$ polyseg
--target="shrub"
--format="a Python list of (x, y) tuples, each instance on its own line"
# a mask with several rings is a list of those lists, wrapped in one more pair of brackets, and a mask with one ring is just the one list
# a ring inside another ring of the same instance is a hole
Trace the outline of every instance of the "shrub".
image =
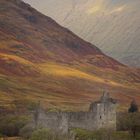
[(75, 140), (92, 140), (96, 139), (97, 140), (101, 140), (106, 137), (108, 136), (108, 131), (106, 130), (104, 130), (90, 131), (82, 129), (74, 129), (75, 136)]
[(140, 138), (138, 135), (135, 139), (132, 137), (131, 136), (129, 133), (130, 132), (124, 131), (116, 131), (118, 132), (109, 130), (102, 129), (94, 131), (89, 131), (80, 129), (76, 129), (74, 130), (75, 134), (75, 140), (139, 140)]
[(128, 111), (130, 113), (138, 112), (138, 105), (137, 105), (135, 100), (133, 100), (130, 105), (130, 109), (129, 107)]
[(50, 131), (50, 130), (43, 128), (41, 129), (35, 130), (32, 134), (31, 138), (29, 139), (32, 140), (53, 140), (53, 135)]
[(61, 135), (61, 134), (57, 132), (51, 131), (48, 129), (44, 128), (40, 128), (39, 130), (39, 128), (35, 130), (34, 131), (29, 139), (30, 140), (68, 140), (68, 135)]
[(0, 138), (3, 136), (0, 132)]
[(136, 137), (136, 135), (139, 135), (140, 131), (140, 119), (139, 121), (140, 117), (140, 113), (136, 112), (134, 113), (126, 113), (122, 115), (121, 116), (119, 119), (119, 126), (122, 130), (126, 130), (130, 132), (130, 134), (134, 137)]
[(20, 134), (19, 134), (22, 138), (26, 139), (29, 139), (31, 137), (34, 130), (34, 128), (32, 126), (28, 125), (24, 127), (20, 130)]
[(25, 116), (20, 116), (8, 115), (6, 116), (0, 117), (0, 133), (7, 136), (18, 136), (19, 134), (20, 129), (22, 128), (28, 123), (29, 119), (29, 118)]

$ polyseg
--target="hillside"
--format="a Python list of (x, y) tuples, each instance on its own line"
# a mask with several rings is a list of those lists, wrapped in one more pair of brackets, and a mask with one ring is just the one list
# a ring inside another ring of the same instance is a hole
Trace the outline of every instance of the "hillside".
[(140, 1), (138, 0), (133, 0), (135, 1), (127, 0), (116, 0), (118, 1), (110, 0), (79, 0), (81, 1), (73, 0), (65, 0), (57, 1), (59, 0), (46, 1), (42, 0), (40, 4), (36, 3), (31, 0), (24, 0), (32, 4), (41, 11), (47, 15), (52, 17), (62, 25), (68, 28), (81, 37), (90, 42), (97, 45), (103, 52), (116, 59), (123, 63), (131, 66), (140, 67), (140, 30), (140, 7), (139, 9)]
[(125, 106), (129, 103), (132, 98), (136, 98), (140, 102), (140, 71), (137, 69), (132, 69), (105, 55), (95, 46), (83, 40), (67, 29), (62, 27), (49, 17), (45, 16), (34, 9), (29, 5), (19, 0), (1, 0), (0, 3), (0, 100), (1, 98), (0, 105), (10, 108), (15, 108), (17, 103), (21, 104), (24, 106), (29, 103), (36, 102), (40, 100), (43, 106), (49, 108), (74, 109), (83, 109), (87, 108), (88, 104), (98, 98), (102, 94), (103, 90), (107, 90)]

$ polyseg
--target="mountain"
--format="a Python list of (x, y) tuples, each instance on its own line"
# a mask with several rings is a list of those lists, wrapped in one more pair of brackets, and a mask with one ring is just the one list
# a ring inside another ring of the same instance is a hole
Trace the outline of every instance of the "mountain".
[(129, 103), (131, 99), (136, 98), (137, 101), (140, 101), (140, 70), (131, 68), (124, 65), (102, 53), (97, 47), (83, 40), (67, 29), (61, 26), (49, 17), (46, 16), (40, 13), (29, 5), (19, 0), (1, 0), (0, 3), (0, 100), (1, 98), (0, 105), (13, 110), (19, 104), (23, 106), (31, 105), (31, 104), (41, 100), (42, 106), (49, 108), (74, 109), (85, 109), (91, 101), (93, 101), (102, 94), (103, 90), (107, 90), (121, 103), (125, 106)]
[(42, 0), (40, 4), (32, 0), (24, 0), (29, 2), (41, 11), (46, 14), (54, 18), (58, 22), (62, 25), (68, 28), (81, 37), (90, 42), (98, 46), (103, 52), (112, 57), (122, 62), (123, 63), (131, 66), (140, 67), (140, 25), (140, 7), (139, 9), (140, 1), (138, 0), (101, 0), (60, 0), (62, 1), (54, 0), (48, 1)]

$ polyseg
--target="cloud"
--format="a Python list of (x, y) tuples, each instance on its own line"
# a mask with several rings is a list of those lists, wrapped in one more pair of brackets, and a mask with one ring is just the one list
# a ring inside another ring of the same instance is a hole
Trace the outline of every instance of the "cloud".
[(97, 12), (101, 10), (101, 7), (99, 6), (95, 6), (87, 10), (88, 15), (89, 14), (92, 14)]
[(120, 6), (113, 9), (109, 14), (120, 12), (124, 11), (126, 8), (126, 6), (124, 5), (122, 6)]
[(86, 10), (86, 13), (91, 14), (95, 14), (96, 13), (104, 10), (104, 6), (105, 2), (104, 4), (105, 0), (93, 0), (95, 1), (91, 1), (91, 3), (88, 3), (88, 6)]
[(94, 2), (92, 1), (93, 2), (89, 4), (87, 8), (86, 10), (85, 8), (86, 13), (90, 15), (91, 14), (93, 14), (102, 13), (102, 12), (106, 15), (115, 13), (122, 12), (126, 9), (127, 6), (126, 5), (128, 4), (124, 3), (119, 3), (114, 5), (113, 3), (115, 3), (111, 0), (106, 1), (108, 0), (95, 0)]

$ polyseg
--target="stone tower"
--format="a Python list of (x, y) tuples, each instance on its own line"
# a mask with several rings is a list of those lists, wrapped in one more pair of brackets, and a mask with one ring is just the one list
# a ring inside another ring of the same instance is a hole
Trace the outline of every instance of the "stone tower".
[(99, 101), (97, 101), (93, 103), (90, 105), (90, 109), (89, 111), (94, 113), (95, 115), (96, 113), (96, 118), (95, 116), (96, 122), (96, 128), (98, 129), (103, 128), (114, 129), (115, 131), (116, 127), (116, 110), (117, 104), (116, 100), (115, 100), (111, 98), (110, 99), (109, 93), (106, 92), (105, 91)]

